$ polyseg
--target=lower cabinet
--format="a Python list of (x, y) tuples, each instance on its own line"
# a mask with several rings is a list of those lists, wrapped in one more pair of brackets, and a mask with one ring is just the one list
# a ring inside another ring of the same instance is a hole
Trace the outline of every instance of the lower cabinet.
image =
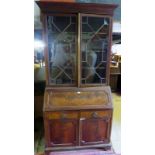
[(112, 110), (106, 110), (104, 111), (73, 111), (53, 112), (45, 112), (44, 116), (45, 130), (45, 135), (46, 147), (58, 147), (77, 146), (84, 146), (101, 144), (105, 144), (110, 142), (111, 121), (112, 115)]

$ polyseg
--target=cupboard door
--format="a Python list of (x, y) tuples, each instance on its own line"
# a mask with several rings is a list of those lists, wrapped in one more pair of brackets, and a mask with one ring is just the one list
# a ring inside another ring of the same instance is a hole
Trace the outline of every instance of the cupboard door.
[(80, 121), (80, 133), (81, 131), (80, 140), (80, 144), (82, 145), (86, 145), (101, 144), (108, 143), (110, 138), (110, 127), (111, 121), (110, 117), (106, 116), (102, 117), (103, 118), (98, 117), (96, 112), (94, 113), (92, 113), (92, 117), (88, 118), (81, 118)]
[(76, 83), (76, 62), (77, 36), (77, 17), (74, 15), (48, 15), (47, 18), (47, 29), (48, 55), (48, 71), (49, 77), (48, 75), (49, 84), (52, 85), (75, 85)]
[(87, 15), (82, 15), (81, 19), (82, 23), (81, 38), (81, 68), (82, 72), (81, 77), (81, 84), (91, 85), (94, 84), (105, 84), (107, 79), (106, 80), (107, 74), (107, 66), (109, 54), (110, 34), (110, 18), (108, 17), (93, 15), (95, 16)]
[(76, 111), (54, 111), (50, 112), (50, 111), (47, 112), (48, 111), (44, 112), (44, 118), (45, 136), (45, 144), (47, 147), (64, 146), (72, 146), (77, 145), (78, 127), (78, 112)]
[(73, 146), (77, 144), (77, 120), (70, 119), (58, 120), (54, 119), (49, 121), (49, 134), (50, 146)]

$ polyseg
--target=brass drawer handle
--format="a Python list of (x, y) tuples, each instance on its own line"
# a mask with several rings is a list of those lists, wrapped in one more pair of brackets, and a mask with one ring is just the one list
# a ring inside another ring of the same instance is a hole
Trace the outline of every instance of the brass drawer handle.
[(61, 119), (65, 119), (67, 116), (65, 113), (61, 113)]
[(98, 118), (99, 117), (97, 112), (93, 112), (92, 114), (92, 118)]

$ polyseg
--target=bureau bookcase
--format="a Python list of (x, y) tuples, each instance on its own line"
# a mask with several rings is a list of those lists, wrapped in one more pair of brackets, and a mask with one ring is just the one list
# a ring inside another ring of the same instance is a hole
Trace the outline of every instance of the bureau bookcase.
[(112, 117), (113, 109), (111, 95), (111, 91), (109, 85), (109, 75), (110, 55), (112, 35), (112, 18), (114, 9), (118, 6), (110, 4), (81, 3), (53, 2), (44, 0), (45, 1), (36, 1), (41, 10), (41, 18), (43, 25), (45, 48), (46, 76), (46, 87), (44, 95), (44, 104), (43, 108), (44, 116), (45, 142), (45, 154), (48, 155), (51, 151), (72, 149), (91, 148), (101, 148), (106, 149), (111, 147), (110, 139), (112, 122)]

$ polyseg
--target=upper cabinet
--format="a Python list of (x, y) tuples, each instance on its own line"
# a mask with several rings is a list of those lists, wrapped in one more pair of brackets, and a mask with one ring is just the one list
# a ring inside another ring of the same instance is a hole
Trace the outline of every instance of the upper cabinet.
[(108, 85), (109, 79), (109, 68), (110, 60), (112, 24), (112, 19), (113, 11), (116, 7), (116, 5), (93, 4), (75, 3), (66, 3), (43, 1), (39, 1), (37, 2), (41, 9), (42, 15), (42, 19), (44, 23), (44, 38), (46, 46), (45, 50), (46, 68), (46, 77), (48, 86), (63, 86), (76, 87), (97, 86)]

